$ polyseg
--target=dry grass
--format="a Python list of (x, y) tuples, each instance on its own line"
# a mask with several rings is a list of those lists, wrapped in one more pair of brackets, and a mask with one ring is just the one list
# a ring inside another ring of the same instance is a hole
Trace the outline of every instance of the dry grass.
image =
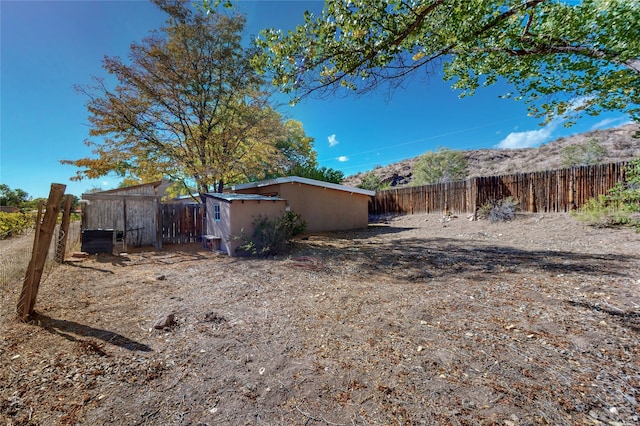
[[(521, 215), (505, 225), (456, 218), (443, 224), (438, 216), (420, 215), (391, 218), (360, 231), (310, 235), (296, 242), (289, 255), (267, 259), (237, 259), (206, 252), (199, 246), (177, 246), (161, 252), (143, 251), (115, 256), (103, 255), (58, 267), (42, 286), (33, 323), (24, 324), (13, 321), (13, 303), (2, 303), (0, 322), (0, 418), (7, 424), (303, 425), (432, 424), (470, 425), (589, 424), (637, 424), (640, 420), (640, 235), (627, 230), (615, 231), (589, 228), (564, 215)], [(157, 316), (174, 312), (177, 324), (163, 331), (152, 328)], [(16, 291), (7, 289), (3, 301), (13, 301)]]

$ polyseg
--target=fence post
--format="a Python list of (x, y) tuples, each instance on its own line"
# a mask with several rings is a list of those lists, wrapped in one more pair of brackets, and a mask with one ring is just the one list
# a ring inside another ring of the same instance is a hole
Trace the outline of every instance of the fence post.
[(41, 279), (43, 273), (49, 246), (50, 246), (66, 185), (53, 183), (51, 186), (49, 197), (47, 201), (44, 217), (41, 225), (39, 219), (36, 228), (36, 232), (34, 238), (34, 248), (29, 266), (26, 273), (20, 297), (18, 301), (17, 312), (21, 320), (26, 320), (33, 312)]
[(575, 168), (570, 169), (569, 182), (569, 195), (568, 199), (569, 207), (570, 210), (576, 210), (577, 207), (575, 203)]
[(162, 250), (162, 241), (163, 237), (162, 230), (163, 225), (162, 222), (162, 204), (159, 199), (154, 200), (156, 220), (156, 232), (155, 243), (154, 245), (156, 250)]
[(534, 186), (534, 182), (530, 174), (529, 189), (529, 202), (528, 211), (532, 213), (536, 211), (535, 194)]
[(474, 215), (474, 219), (475, 218), (478, 210), (478, 178), (471, 178), (470, 182), (471, 196), (470, 195), (471, 206), (471, 210)]
[(57, 263), (63, 263), (65, 258), (69, 227), (70, 219), (70, 213), (73, 201), (73, 196), (69, 194), (65, 196), (65, 201), (62, 219), (59, 231), (56, 250), (55, 255), (55, 259)]

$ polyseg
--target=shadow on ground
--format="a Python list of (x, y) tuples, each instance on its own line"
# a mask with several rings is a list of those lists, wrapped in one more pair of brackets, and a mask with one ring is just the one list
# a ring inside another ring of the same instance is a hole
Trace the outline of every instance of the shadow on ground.
[[(398, 274), (406, 279), (413, 280), (443, 278), (463, 273), (472, 273), (478, 280), (483, 280), (483, 274), (487, 280), (492, 273), (545, 271), (554, 274), (594, 274), (623, 277), (630, 276), (635, 273), (631, 269), (640, 263), (640, 256), (628, 255), (581, 253), (566, 251), (544, 250), (529, 250), (508, 246), (492, 245), (483, 241), (465, 240), (442, 238), (412, 238), (391, 240), (375, 239), (375, 228), (370, 228), (364, 233), (336, 233), (333, 238), (329, 235), (296, 242), (291, 254), (321, 257), (327, 261), (333, 260), (348, 259), (361, 264), (363, 270), (370, 270), (375, 273)], [(381, 228), (380, 232), (389, 233), (389, 229)]]
[(610, 306), (604, 306), (598, 303), (592, 303), (573, 301), (565, 301), (569, 305), (607, 314), (619, 321), (625, 326), (636, 332), (640, 333), (640, 312), (630, 311), (626, 311)]
[(35, 313), (32, 317), (32, 323), (42, 327), (44, 329), (53, 334), (59, 335), (72, 342), (83, 342), (82, 337), (92, 337), (113, 345), (118, 346), (130, 351), (136, 351), (149, 352), (153, 350), (148, 346), (111, 331), (95, 328), (72, 321), (52, 318), (42, 314)]

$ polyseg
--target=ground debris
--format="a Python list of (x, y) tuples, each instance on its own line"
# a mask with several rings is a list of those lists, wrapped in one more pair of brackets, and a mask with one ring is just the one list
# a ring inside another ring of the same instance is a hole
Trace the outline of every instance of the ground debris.
[[(38, 320), (27, 324), (14, 321), (15, 290), (4, 289), (0, 326), (0, 421), (5, 424), (77, 425), (130, 424), (407, 424), (552, 424), (623, 425), (640, 423), (640, 315), (640, 235), (633, 232), (587, 228), (567, 215), (545, 215), (541, 222), (536, 215), (518, 216), (510, 223), (494, 224), (484, 221), (451, 220), (444, 228), (435, 214), (385, 218), (387, 224), (360, 231), (326, 234), (296, 241), (290, 253), (276, 258), (238, 259), (207, 252), (199, 244), (166, 246), (162, 252), (130, 252), (126, 258), (91, 256), (81, 264), (61, 264), (40, 287)], [(159, 319), (165, 320), (159, 330), (152, 329)]]

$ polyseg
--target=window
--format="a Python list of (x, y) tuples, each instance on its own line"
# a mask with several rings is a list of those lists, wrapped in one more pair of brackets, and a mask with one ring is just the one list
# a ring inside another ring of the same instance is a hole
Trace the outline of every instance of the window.
[(220, 222), (221, 220), (221, 215), (220, 204), (214, 204), (214, 222)]

